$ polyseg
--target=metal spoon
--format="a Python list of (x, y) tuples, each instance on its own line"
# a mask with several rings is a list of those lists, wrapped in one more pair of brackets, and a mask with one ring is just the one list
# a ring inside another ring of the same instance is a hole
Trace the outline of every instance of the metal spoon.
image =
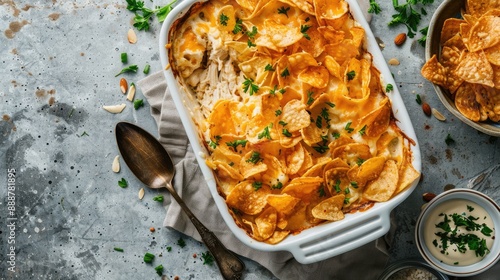
[(141, 181), (149, 187), (155, 189), (166, 187), (197, 229), (203, 240), (215, 259), (224, 279), (240, 279), (245, 268), (244, 263), (233, 253), (226, 248), (215, 235), (214, 233), (209, 230), (197, 219), (177, 193), (171, 183), (175, 172), (175, 168), (170, 156), (156, 138), (143, 129), (130, 123), (121, 122), (116, 125), (115, 133), (118, 147), (124, 160), (132, 172)]

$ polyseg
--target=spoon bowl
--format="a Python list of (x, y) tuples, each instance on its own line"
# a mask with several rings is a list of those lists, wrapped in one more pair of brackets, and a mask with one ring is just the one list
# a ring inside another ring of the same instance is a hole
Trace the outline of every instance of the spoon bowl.
[(175, 173), (175, 167), (169, 154), (155, 137), (143, 129), (133, 124), (125, 122), (121, 122), (116, 125), (115, 131), (117, 144), (123, 159), (134, 175), (142, 182), (150, 188), (157, 189), (165, 187), (178, 203), (197, 229), (205, 244), (212, 254), (219, 268), (224, 279), (240, 279), (245, 268), (244, 263), (233, 253), (224, 246), (217, 237), (198, 220), (175, 190), (171, 183)]

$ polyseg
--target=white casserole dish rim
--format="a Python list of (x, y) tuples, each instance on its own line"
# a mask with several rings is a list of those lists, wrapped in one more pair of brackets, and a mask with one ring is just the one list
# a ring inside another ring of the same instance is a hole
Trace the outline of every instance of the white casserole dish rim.
[[(194, 3), (203, 1), (195, 0), (183, 0), (173, 9), (164, 21), (161, 29), (159, 41), (160, 59), (167, 84), (200, 167), (213, 198), (225, 222), (236, 237), (244, 244), (254, 249), (265, 251), (290, 251), (297, 261), (304, 264), (312, 263), (336, 256), (364, 245), (382, 236), (390, 230), (390, 212), (408, 197), (418, 184), (419, 179), (415, 180), (408, 188), (387, 202), (377, 203), (369, 210), (352, 214), (347, 214), (344, 220), (323, 224), (307, 229), (296, 235), (289, 236), (280, 243), (272, 245), (252, 239), (235, 222), (229, 211), (224, 199), (218, 193), (215, 179), (212, 170), (206, 165), (204, 155), (208, 154), (203, 145), (189, 111), (188, 104), (192, 98), (186, 98), (169, 66), (167, 45), (170, 27), (177, 19), (183, 16)], [(367, 50), (373, 55), (373, 62), (380, 72), (385, 84), (396, 84), (375, 39), (373, 34), (356, 0), (347, 0), (352, 16), (366, 31)], [(394, 89), (386, 95), (391, 99), (394, 116), (398, 121), (398, 125), (407, 137), (413, 140), (416, 144), (411, 146), (413, 157), (413, 167), (421, 173), (421, 159), (419, 145), (408, 113), (396, 85)]]

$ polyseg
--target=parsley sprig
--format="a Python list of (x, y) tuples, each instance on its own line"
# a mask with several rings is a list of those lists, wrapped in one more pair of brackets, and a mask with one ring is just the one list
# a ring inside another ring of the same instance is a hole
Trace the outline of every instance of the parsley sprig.
[(369, 13), (379, 14), (381, 11), (381, 9), (379, 5), (376, 1), (377, 0), (370, 0), (369, 2), (370, 6), (368, 10), (368, 14)]
[(173, 9), (173, 5), (175, 4), (177, 0), (174, 0), (168, 4), (164, 6), (158, 6), (154, 9), (151, 9), (144, 6), (144, 1), (130, 0), (126, 0), (127, 4), (127, 9), (130, 11), (135, 13), (134, 22), (134, 26), (139, 30), (143, 30), (148, 31), (150, 27), (149, 22), (152, 16), (155, 15), (160, 23), (164, 21), (169, 12)]
[(203, 264), (206, 265), (213, 265), (214, 261), (214, 259), (212, 255), (209, 251), (204, 252), (206, 253), (202, 253)]
[[(433, 0), (407, 0), (405, 4), (399, 4), (399, 0), (393, 0), (393, 6), (397, 13), (397, 14), (392, 15), (392, 19), (388, 25), (393, 26), (401, 24), (405, 25), (407, 28), (407, 33), (408, 37), (413, 38), (416, 34), (418, 30), (418, 25), (419, 25), (423, 15), (427, 14), (423, 7), (424, 5), (431, 4), (435, 1)], [(420, 7), (420, 10), (417, 8)]]
[(254, 84), (254, 80), (250, 78), (246, 78), (245, 76), (245, 80), (243, 83), (243, 90), (246, 94), (248, 92), (250, 96), (251, 96), (259, 90), (259, 86), (256, 84)]

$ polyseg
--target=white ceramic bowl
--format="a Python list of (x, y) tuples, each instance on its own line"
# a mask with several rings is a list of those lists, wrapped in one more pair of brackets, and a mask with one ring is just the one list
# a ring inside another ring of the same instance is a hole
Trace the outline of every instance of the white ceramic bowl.
[[(449, 18), (461, 18), (461, 10), (465, 8), (465, 0), (444, 0), (433, 14), (429, 25), (425, 51), (425, 57), (428, 61), (435, 53), (439, 59), (441, 51), (441, 44), (440, 40), (442, 28), (445, 20)], [(489, 135), (500, 137), (500, 124), (489, 121), (487, 122), (475, 122), (467, 118), (460, 113), (456, 107), (447, 90), (438, 85), (433, 84), (435, 91), (443, 105), (454, 115), (461, 121), (475, 129)]]
[[(418, 179), (404, 191), (385, 203), (377, 203), (370, 209), (366, 211), (352, 214), (347, 214), (343, 220), (332, 223), (326, 223), (303, 231), (299, 234), (289, 236), (280, 243), (273, 245), (257, 241), (248, 236), (234, 221), (223, 198), (218, 193), (215, 179), (211, 169), (206, 165), (203, 155), (207, 154), (193, 120), (196, 115), (196, 101), (177, 80), (170, 68), (163, 71), (169, 88), (187, 134), (213, 198), (223, 218), (230, 229), (241, 242), (254, 249), (266, 251), (290, 251), (297, 261), (304, 264), (320, 261), (346, 252), (373, 241), (387, 233), (390, 227), (390, 212), (410, 195), (418, 183)], [(366, 31), (367, 47), (374, 57), (374, 64), (379, 70), (387, 83), (396, 84), (371, 31), (356, 0), (347, 0), (354, 19), (358, 21)], [(393, 91), (388, 94), (393, 106), (393, 112), (403, 132), (409, 137), (415, 141), (415, 145), (411, 147), (414, 159), (413, 165), (417, 171), (421, 171), (421, 160), (419, 147), (413, 127), (404, 104), (396, 86)], [(165, 47), (169, 40), (169, 31), (172, 24), (186, 13), (192, 4), (200, 1), (196, 0), (186, 0), (179, 3), (170, 13), (164, 22), (161, 30), (159, 44), (161, 62), (164, 68), (169, 65), (168, 52)]]
[(497, 231), (500, 227), (500, 208), (492, 199), (480, 192), (473, 190), (460, 188), (447, 191), (437, 196), (432, 200), (428, 204), (421, 213), (417, 221), (415, 235), (417, 246), (423, 258), (432, 266), (438, 270), (448, 275), (463, 277), (476, 275), (485, 271), (494, 265), (500, 258), (500, 239), (495, 239), (489, 253), (481, 260), (471, 265), (450, 265), (442, 262), (434, 256), (426, 245), (424, 231), (425, 233), (425, 221), (430, 218), (431, 211), (443, 203), (452, 200), (461, 199), (471, 201), (484, 208), (493, 221), (495, 232), (494, 236), (498, 236)]

